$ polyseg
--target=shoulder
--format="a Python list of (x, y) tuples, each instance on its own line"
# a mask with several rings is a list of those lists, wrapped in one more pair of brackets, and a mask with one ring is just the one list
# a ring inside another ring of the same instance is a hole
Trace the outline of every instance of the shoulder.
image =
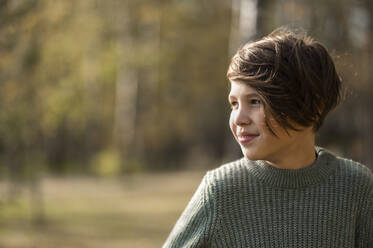
[(237, 160), (227, 163), (221, 165), (215, 169), (208, 171), (205, 177), (209, 185), (213, 185), (218, 189), (225, 189), (239, 186), (247, 183), (249, 179), (248, 180), (247, 166), (245, 162), (245, 157)]
[(217, 179), (225, 179), (234, 177), (240, 175), (243, 170), (245, 169), (244, 166), (244, 158), (242, 158), (234, 161), (233, 161), (223, 164), (216, 168), (207, 172), (207, 174), (210, 178)]
[(366, 166), (365, 165), (350, 159), (339, 157), (337, 155), (335, 159), (338, 161), (338, 168), (340, 172), (349, 176), (360, 179), (369, 181), (373, 184), (373, 174), (371, 170)]
[(373, 174), (371, 170), (365, 165), (347, 158), (340, 157), (328, 151), (325, 151), (330, 154), (331, 160), (335, 162), (336, 164), (335, 176), (339, 178), (343, 178), (348, 184), (354, 185), (358, 185), (362, 187), (366, 187), (373, 191)]

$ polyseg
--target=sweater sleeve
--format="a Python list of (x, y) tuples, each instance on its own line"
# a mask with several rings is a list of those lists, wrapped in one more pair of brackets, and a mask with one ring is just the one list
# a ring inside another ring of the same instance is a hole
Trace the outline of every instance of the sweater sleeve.
[(361, 248), (372, 248), (373, 246), (373, 190), (371, 190), (370, 193), (364, 202), (361, 213), (358, 218), (357, 228), (356, 247)]
[(207, 173), (203, 179), (197, 190), (194, 194), (191, 200), (177, 222), (162, 248), (176, 248), (209, 247), (209, 241), (211, 238), (212, 229), (214, 220), (214, 207), (211, 189), (211, 185), (209, 182), (208, 177), (209, 173)]

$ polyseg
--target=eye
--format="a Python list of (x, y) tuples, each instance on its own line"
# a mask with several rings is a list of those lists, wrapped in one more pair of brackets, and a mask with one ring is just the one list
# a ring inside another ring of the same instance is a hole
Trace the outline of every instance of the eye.
[(238, 107), (238, 102), (234, 101), (232, 101), (231, 103), (230, 101), (230, 105), (231, 109), (233, 109), (237, 107)]
[(251, 99), (250, 102), (250, 104), (254, 105), (258, 105), (262, 103), (263, 102), (259, 99)]

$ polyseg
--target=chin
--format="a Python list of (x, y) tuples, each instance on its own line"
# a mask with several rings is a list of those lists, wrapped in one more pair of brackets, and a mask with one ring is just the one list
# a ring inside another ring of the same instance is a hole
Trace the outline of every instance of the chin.
[(246, 148), (241, 148), (243, 154), (245, 158), (246, 158), (250, 160), (262, 160), (262, 159), (258, 153), (259, 152), (254, 151), (250, 149), (250, 150)]

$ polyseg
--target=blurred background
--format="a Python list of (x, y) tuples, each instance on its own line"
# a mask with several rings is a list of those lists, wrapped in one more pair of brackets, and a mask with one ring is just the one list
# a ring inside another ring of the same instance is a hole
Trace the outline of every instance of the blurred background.
[(229, 87), (225, 74), (231, 56), (245, 42), (259, 38), (280, 26), (287, 25), (304, 28), (311, 35), (326, 45), (332, 54), (344, 84), (346, 100), (328, 117), (317, 138), (317, 143), (339, 154), (373, 167), (372, 63), (373, 59), (373, 6), (370, 0), (151, 0), (62, 0), (0, 0), (0, 247), (160, 247), (206, 171), (241, 156), (239, 148), (231, 136), (228, 125), (229, 109), (227, 98)]

